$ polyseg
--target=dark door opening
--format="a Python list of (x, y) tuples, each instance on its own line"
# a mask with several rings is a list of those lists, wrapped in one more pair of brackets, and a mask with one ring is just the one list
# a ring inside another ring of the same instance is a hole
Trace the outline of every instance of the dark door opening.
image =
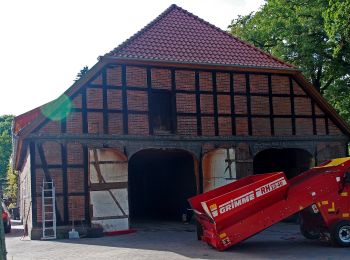
[(173, 119), (172, 110), (172, 102), (171, 95), (170, 91), (158, 90), (153, 90), (151, 96), (151, 102), (150, 107), (151, 115), (151, 122), (153, 129), (154, 133), (169, 133), (173, 132), (174, 128), (172, 120)]
[(308, 152), (302, 149), (294, 148), (278, 149), (272, 148), (263, 151), (257, 154), (254, 158), (253, 166), (254, 168), (254, 174), (269, 173), (269, 172), (284, 171), (288, 180), (298, 175), (302, 172), (307, 170), (314, 166), (313, 156)]
[(129, 203), (130, 217), (132, 222), (139, 220), (164, 220), (181, 221), (181, 217), (188, 207), (187, 199), (196, 194), (196, 181), (194, 169), (194, 161), (192, 155), (187, 152), (179, 150), (165, 150), (148, 149), (139, 152), (132, 156), (129, 162)]

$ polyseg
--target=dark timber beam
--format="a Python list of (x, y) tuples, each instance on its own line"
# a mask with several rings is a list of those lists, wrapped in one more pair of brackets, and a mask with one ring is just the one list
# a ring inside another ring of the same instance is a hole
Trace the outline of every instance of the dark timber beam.
[[(34, 228), (36, 225), (37, 227), (37, 200), (34, 195), (35, 195), (36, 191), (36, 151), (35, 142), (30, 142), (29, 146), (30, 152), (30, 166), (31, 174), (30, 178), (31, 184), (31, 198), (32, 204), (31, 203), (32, 220)], [(26, 213), (29, 214), (29, 212)], [(28, 223), (23, 223), (26, 224)]]
[(105, 66), (102, 71), (102, 84), (103, 96), (102, 94), (103, 100), (103, 132), (104, 134), (108, 134), (109, 130), (109, 126), (108, 109), (108, 101), (107, 86), (106, 88), (107, 82), (107, 70)]
[[(63, 222), (66, 224), (70, 223), (69, 222), (69, 216), (68, 197), (68, 189), (67, 166), (67, 151), (66, 144), (61, 144), (61, 148), (62, 166), (62, 170), (63, 176), (62, 174), (63, 186), (63, 203), (64, 215)], [(48, 168), (48, 165), (45, 166)]]
[(312, 117), (313, 133), (315, 135), (317, 135), (317, 125), (315, 113), (315, 104), (314, 100), (311, 99), (311, 103)]
[(85, 219), (87, 223), (90, 223), (90, 214), (89, 195), (89, 185), (88, 187), (89, 179), (89, 153), (88, 149), (86, 145), (84, 145), (83, 148), (83, 153), (84, 171), (84, 186), (85, 204), (85, 210), (84, 215), (85, 213)]
[(172, 111), (172, 134), (176, 134), (177, 132), (177, 113), (176, 96), (176, 76), (175, 69), (172, 69), (171, 72), (171, 99), (172, 105), (171, 103)]
[(126, 72), (126, 65), (122, 65), (122, 95), (123, 119), (123, 132), (126, 136), (128, 133), (128, 114), (127, 95), (127, 91)]
[(235, 99), (234, 86), (234, 79), (233, 74), (234, 73), (230, 72), (230, 99), (231, 113), (231, 117), (232, 135), (235, 136), (236, 134), (236, 121), (235, 106), (235, 102), (234, 97)]
[(296, 135), (296, 119), (295, 110), (294, 97), (295, 99), (294, 91), (293, 80), (291, 76), (289, 77), (290, 89), (290, 98), (291, 110), (292, 128), (292, 135)]
[(212, 72), (213, 96), (214, 114), (214, 122), (215, 136), (218, 136), (219, 134), (219, 130), (218, 113), (218, 108), (217, 91), (217, 85), (216, 76), (216, 72)]
[(275, 135), (274, 122), (274, 114), (273, 103), (272, 86), (272, 80), (271, 75), (268, 75), (268, 82), (269, 100), (269, 105), (270, 123), (271, 135), (273, 136)]
[(253, 126), (252, 125), (251, 105), (251, 101), (250, 86), (250, 77), (248, 73), (245, 74), (246, 82), (246, 86), (247, 104), (247, 108), (248, 126), (248, 133), (251, 137), (253, 135), (252, 130)]
[(255, 142), (259, 141), (263, 142), (286, 141), (347, 141), (350, 139), (345, 135), (336, 135), (332, 136), (328, 135), (320, 136), (322, 135), (313, 135), (307, 136), (303, 135), (297, 136), (203, 136), (199, 137), (191, 136), (171, 136), (173, 135), (165, 136), (157, 136), (117, 135), (91, 135), (67, 134), (61, 135), (57, 134), (51, 135), (33, 134), (28, 137), (29, 141), (38, 140), (50, 140), (66, 142), (66, 141), (73, 140), (83, 143), (84, 141), (89, 142), (91, 141), (92, 143), (100, 141), (115, 141), (119, 145), (123, 145), (124, 141), (131, 142), (150, 141), (148, 142), (162, 141), (179, 142), (183, 143), (192, 142), (199, 143), (212, 142), (210, 141), (216, 142), (239, 141)]
[(202, 128), (201, 115), (201, 111), (200, 94), (199, 77), (199, 72), (197, 71), (195, 71), (195, 86), (196, 104), (196, 108), (197, 126), (197, 135), (200, 136), (202, 135)]
[(153, 121), (152, 108), (151, 109), (152, 103), (152, 75), (151, 68), (149, 67), (147, 67), (147, 88), (148, 106), (148, 115), (149, 133), (151, 135), (153, 135), (154, 131), (153, 126)]

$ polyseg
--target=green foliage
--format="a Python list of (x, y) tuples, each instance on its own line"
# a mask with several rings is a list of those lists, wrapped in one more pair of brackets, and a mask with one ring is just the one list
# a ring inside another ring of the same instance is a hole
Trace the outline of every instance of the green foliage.
[(82, 76), (86, 74), (89, 70), (88, 66), (84, 66), (83, 69), (81, 69), (79, 73), (77, 75), (75, 80), (73, 81), (77, 82)]
[(350, 0), (345, 0), (341, 1), (337, 0), (329, 0), (329, 8), (323, 13), (325, 21), (325, 28), (330, 38), (336, 45), (334, 56), (342, 56), (349, 61), (350, 35)]
[(4, 133), (5, 132), (9, 135), (11, 135), (11, 131), (12, 123), (14, 116), (12, 115), (2, 115), (4, 116), (0, 116), (0, 134)]
[(6, 177), (7, 168), (10, 156), (11, 156), (12, 150), (12, 142), (11, 133), (12, 121), (14, 117), (15, 116), (9, 115), (5, 115), (0, 117), (0, 177), (1, 179)]
[[(349, 73), (350, 69), (349, 56), (349, 41), (345, 47), (346, 40), (349, 40), (349, 16), (349, 1), (323, 0), (306, 1), (302, 0), (267, 0), (265, 4), (256, 12), (245, 16), (241, 16), (234, 20), (229, 27), (231, 33), (280, 58), (295, 65), (303, 70), (303, 74), (308, 78), (319, 91), (327, 97), (330, 102), (339, 112), (343, 116), (350, 122), (349, 107)], [(338, 93), (342, 93), (341, 97)]]
[(17, 199), (18, 185), (18, 172), (14, 171), (11, 165), (12, 164), (9, 164), (7, 174), (7, 186), (5, 190), (5, 194), (11, 203), (11, 204), (15, 204)]
[(324, 95), (326, 98), (333, 106), (343, 118), (347, 119), (348, 122), (350, 122), (350, 77), (348, 76), (347, 76), (342, 79), (337, 79), (334, 84), (333, 84), (325, 91)]

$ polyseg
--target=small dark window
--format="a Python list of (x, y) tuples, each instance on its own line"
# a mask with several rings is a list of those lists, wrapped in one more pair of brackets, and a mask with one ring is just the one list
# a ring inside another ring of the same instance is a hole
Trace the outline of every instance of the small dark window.
[(152, 124), (154, 133), (169, 133), (173, 131), (172, 114), (172, 110), (171, 93), (167, 91), (154, 91), (151, 95), (151, 104)]

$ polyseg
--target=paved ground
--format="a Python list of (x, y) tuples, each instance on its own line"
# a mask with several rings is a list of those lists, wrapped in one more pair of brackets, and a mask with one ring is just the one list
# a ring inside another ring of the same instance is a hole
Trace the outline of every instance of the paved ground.
[(23, 231), (18, 223), (13, 223), (13, 233), (6, 236), (6, 243), (8, 254), (8, 260), (43, 259), (95, 259), (164, 259), (168, 260), (176, 259), (289, 259), (348, 259), (350, 248), (333, 248), (327, 242), (306, 240), (299, 234), (297, 224), (278, 224), (256, 236), (245, 241), (224, 252), (219, 252), (211, 248), (204, 243), (196, 240), (195, 226), (174, 223), (170, 223), (140, 225), (137, 232), (132, 234), (111, 237), (95, 238), (84, 238), (76, 240), (34, 241), (20, 239)]

